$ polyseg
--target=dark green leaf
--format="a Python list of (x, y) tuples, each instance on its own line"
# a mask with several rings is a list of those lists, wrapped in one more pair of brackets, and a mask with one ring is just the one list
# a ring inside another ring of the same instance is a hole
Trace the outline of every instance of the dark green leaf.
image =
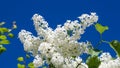
[(98, 56), (92, 56), (94, 57), (89, 57), (87, 61), (88, 68), (98, 68), (101, 62), (100, 61), (98, 58)]
[(67, 30), (67, 33), (70, 37), (72, 35), (73, 31), (74, 30)]
[(55, 67), (51, 62), (49, 65), (49, 68), (55, 68)]
[(120, 57), (120, 42), (117, 40), (112, 40), (114, 41), (110, 42), (110, 46), (112, 47), (119, 57)]
[(2, 46), (1, 48), (0, 46), (0, 54), (1, 54), (6, 51), (6, 48)]
[(76, 58), (76, 56), (72, 56), (72, 58)]

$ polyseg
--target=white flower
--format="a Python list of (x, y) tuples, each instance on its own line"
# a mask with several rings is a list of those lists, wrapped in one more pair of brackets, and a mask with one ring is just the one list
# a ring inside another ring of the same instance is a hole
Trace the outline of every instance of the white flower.
[(21, 42), (22, 42), (23, 44), (26, 39), (27, 37), (28, 39), (28, 36), (32, 34), (32, 33), (25, 30), (21, 30), (21, 32), (19, 32), (18, 36)]
[(43, 65), (44, 61), (42, 59), (38, 54), (36, 57), (35, 55), (35, 59), (33, 61), (34, 66), (37, 68)]
[(27, 40), (25, 40), (24, 46), (24, 50), (26, 51), (30, 51), (34, 48), (33, 47), (32, 43)]
[(46, 56), (48, 58), (52, 57), (52, 55), (55, 51), (55, 48), (51, 46), (53, 45), (51, 44), (46, 42), (42, 42), (44, 43), (41, 43), (38, 49), (38, 50), (41, 54)]
[(75, 67), (74, 68), (78, 67), (76, 68), (88, 68), (87, 64), (83, 63), (82, 64), (82, 59), (80, 57), (76, 57), (74, 63), (71, 64)]
[(107, 62), (111, 60), (112, 58), (110, 54), (111, 53), (106, 52), (105, 53), (101, 53), (103, 54), (99, 57), (100, 59), (100, 61), (105, 62)]
[(63, 56), (62, 56), (58, 53), (54, 53), (51, 59), (52, 64), (56, 66), (57, 67), (63, 64), (64, 60)]
[(83, 14), (79, 17), (78, 17), (81, 21), (83, 23), (83, 27), (86, 27), (87, 25), (87, 27), (93, 24), (93, 23), (98, 21), (98, 15), (97, 17), (96, 13), (91, 13), (91, 15), (85, 14)]
[(62, 68), (74, 68), (72, 64), (64, 64)]
[(39, 36), (40, 36), (44, 37), (46, 33), (48, 28), (48, 24), (41, 15), (35, 14), (34, 14), (32, 18), (33, 22), (34, 22), (35, 28)]
[(75, 59), (77, 63), (81, 63), (82, 61), (83, 60), (79, 57), (75, 58)]
[(32, 35), (32, 33), (25, 30), (21, 30), (20, 34), (19, 32), (19, 37), (21, 41), (24, 45), (24, 49), (25, 51), (33, 53), (33, 55), (36, 55), (38, 51), (38, 47), (40, 43), (41, 42), (39, 38)]
[(110, 60), (110, 61), (106, 63), (107, 62), (102, 62), (99, 67), (100, 68), (120, 68), (120, 59), (118, 63), (117, 61), (119, 60)]
[[(43, 58), (48, 64), (51, 63), (57, 68), (77, 68), (75, 67), (79, 64), (78, 68), (87, 68), (87, 65), (84, 63), (82, 63), (82, 59), (79, 57), (82, 53), (86, 53), (88, 52), (88, 48), (89, 44), (84, 42), (79, 42), (80, 39), (82, 34), (84, 34), (86, 27), (90, 26), (91, 25), (95, 22), (97, 22), (98, 18), (98, 17), (95, 13), (91, 13), (91, 15), (85, 14), (78, 18), (80, 18), (82, 23), (79, 23), (81, 22), (77, 20), (71, 21), (72, 20), (67, 20), (63, 26), (61, 25), (57, 25), (57, 28), (53, 30), (53, 29), (49, 27), (47, 22), (42, 16), (37, 14), (33, 15), (32, 19), (34, 23), (35, 28), (37, 32), (38, 36), (36, 37), (30, 32), (25, 30), (21, 30), (21, 32), (19, 32), (19, 36), (20, 40), (24, 45), (24, 50), (28, 52), (32, 53), (33, 56), (36, 56), (33, 62), (37, 68), (43, 64)], [(72, 57), (74, 56), (78, 58), (73, 59)]]
[[(101, 63), (99, 67), (100, 68), (120, 68), (120, 58), (119, 57), (116, 59), (112, 59), (110, 54), (108, 53), (103, 53), (100, 57)], [(102, 57), (101, 58), (101, 56), (102, 56)]]

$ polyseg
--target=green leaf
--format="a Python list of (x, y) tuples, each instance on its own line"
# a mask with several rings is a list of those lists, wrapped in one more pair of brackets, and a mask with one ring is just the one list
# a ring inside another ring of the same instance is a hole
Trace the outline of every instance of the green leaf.
[(102, 51), (97, 49), (89, 49), (89, 54), (93, 57), (94, 56), (98, 56)]
[(4, 28), (4, 26), (2, 29), (4, 32), (8, 32), (8, 28)]
[(6, 28), (2, 27), (1, 29), (0, 27), (0, 31), (3, 35), (4, 32), (8, 32), (10, 31)]
[(29, 68), (35, 68), (33, 63), (31, 61), (28, 65)]
[(110, 46), (112, 47), (119, 57), (120, 57), (120, 42), (117, 40), (112, 40), (114, 41), (110, 42)]
[(10, 33), (7, 35), (11, 38), (13, 38), (15, 36), (11, 33)]
[(26, 58), (29, 59), (31, 57), (27, 54), (26, 53)]
[(25, 68), (25, 65), (21, 64), (18, 63), (17, 66), (19, 68)]
[(89, 57), (87, 61), (88, 68), (98, 68), (101, 63), (97, 56), (92, 56), (94, 57)]
[(76, 56), (72, 56), (72, 58), (76, 58)]
[(55, 68), (55, 66), (51, 63), (50, 63), (48, 68)]
[(2, 40), (1, 39), (0, 44), (10, 44), (9, 40)]
[(0, 35), (0, 39), (4, 40), (8, 38), (4, 35)]
[(96, 30), (101, 34), (110, 28), (107, 27), (109, 26), (102, 26), (101, 24), (97, 23), (95, 26)]
[(6, 48), (2, 46), (1, 48), (0, 46), (0, 54), (1, 54), (6, 51)]
[(19, 57), (16, 59), (20, 62), (24, 61), (24, 58), (23, 57)]
[(74, 30), (67, 30), (67, 33), (70, 37), (72, 35), (73, 31)]
[(45, 66), (41, 67), (44, 68), (48, 68)]

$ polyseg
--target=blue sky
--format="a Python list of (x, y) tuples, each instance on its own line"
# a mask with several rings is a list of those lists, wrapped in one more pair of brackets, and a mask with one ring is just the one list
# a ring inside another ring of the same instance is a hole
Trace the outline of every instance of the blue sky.
[[(18, 0), (0, 0), (0, 22), (4, 21), (5, 22), (7, 27), (10, 27), (13, 21), (16, 21), (18, 26), (18, 29), (12, 32), (15, 34), (15, 38), (10, 40), (11, 42), (11, 44), (9, 45), (5, 45), (5, 46), (7, 49), (7, 51), (1, 55), (0, 56), (0, 68), (17, 68), (17, 60), (16, 60), (18, 56), (25, 56), (22, 43), (19, 40), (17, 36), (19, 31), (22, 29), (25, 29), (32, 32), (35, 36), (36, 34), (36, 32), (34, 28), (33, 23), (31, 19), (33, 15), (33, 14), (37, 13), (43, 16), (48, 22), (50, 27), (55, 28), (57, 24), (62, 24), (67, 20), (73, 20), (77, 19), (77, 17), (84, 13), (96, 12), (99, 17), (99, 21), (98, 22), (104, 25), (105, 25), (109, 26), (109, 30), (107, 31), (103, 34), (103, 38), (106, 40), (111, 41), (116, 39), (120, 41), (120, 26), (119, 22), (120, 10), (120, 4), (119, 0)], [(85, 40), (91, 41), (94, 46), (99, 40), (99, 33), (96, 31), (95, 30), (93, 26), (87, 29), (85, 34), (83, 35), (82, 36), (81, 41), (87, 41)], [(115, 56), (115, 54), (111, 48), (106, 44), (102, 44), (99, 48), (103, 50), (108, 52), (108, 51), (113, 55), (111, 56)]]

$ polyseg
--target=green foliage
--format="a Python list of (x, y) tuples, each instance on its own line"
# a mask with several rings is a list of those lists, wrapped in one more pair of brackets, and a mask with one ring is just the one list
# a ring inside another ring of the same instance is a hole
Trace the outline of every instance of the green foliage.
[(9, 32), (9, 29), (4, 27), (3, 27), (0, 28), (0, 33), (3, 34), (6, 32)]
[(11, 33), (10, 33), (7, 35), (11, 38), (13, 38), (15, 36)]
[[(26, 61), (27, 60), (30, 58), (29, 53), (28, 55), (27, 53), (25, 58), (23, 57), (19, 57), (17, 58), (18, 62), (21, 62), (23, 66), (24, 64), (25, 68), (35, 68), (33, 62), (31, 62), (27, 64)], [(20, 63), (18, 63), (18, 64), (19, 64)], [(19, 67), (18, 66), (18, 68), (19, 68)]]
[(19, 57), (16, 59), (20, 62), (24, 61), (24, 58), (23, 57)]
[(19, 68), (25, 68), (25, 65), (18, 63), (17, 66)]
[(6, 48), (1, 45), (0, 48), (0, 54), (1, 54), (6, 51)]
[(8, 38), (4, 35), (0, 35), (0, 39), (3, 40), (7, 39)]
[(29, 68), (35, 68), (33, 63), (31, 61), (28, 65)]
[(10, 44), (9, 40), (1, 40), (0, 43), (2, 45), (6, 44)]
[(4, 35), (0, 35), (0, 45), (7, 44), (9, 44), (10, 43), (8, 39), (7, 41), (7, 37)]
[[(14, 29), (10, 29), (2, 26), (6, 23), (5, 22), (1, 22), (0, 25), (0, 45), (3, 45), (10, 44), (10, 41), (6, 38), (8, 37), (13, 38), (14, 35), (11, 33), (10, 32)], [(0, 47), (0, 54), (2, 54), (5, 50), (6, 52), (6, 48), (4, 47)], [(14, 23), (13, 26), (16, 26), (17, 27)]]
[(45, 66), (41, 67), (44, 68), (48, 68)]
[(87, 63), (88, 67), (91, 68), (98, 68), (101, 62), (100, 61), (98, 58), (98, 56), (92, 56), (94, 57), (89, 57), (86, 63)]
[(89, 68), (98, 68), (98, 67), (100, 64), (101, 63), (99, 59), (98, 60), (98, 56), (102, 51), (97, 49), (91, 48), (90, 47), (89, 52), (90, 56), (88, 57), (86, 62)]
[(51, 62), (49, 65), (49, 68), (55, 68), (55, 67)]
[(89, 49), (89, 53), (93, 58), (93, 56), (97, 56), (103, 51), (101, 51), (97, 49)]
[(31, 57), (27, 54), (26, 53), (26, 58), (29, 59)]
[(120, 42), (117, 40), (112, 40), (114, 41), (110, 42), (110, 46), (112, 47), (119, 57), (120, 57)]
[(95, 25), (96, 30), (101, 34), (110, 28), (107, 27), (109, 26), (104, 26), (98, 23)]
[(67, 30), (67, 33), (70, 37), (72, 34), (73, 30)]
[(76, 58), (76, 56), (72, 56), (72, 58)]

